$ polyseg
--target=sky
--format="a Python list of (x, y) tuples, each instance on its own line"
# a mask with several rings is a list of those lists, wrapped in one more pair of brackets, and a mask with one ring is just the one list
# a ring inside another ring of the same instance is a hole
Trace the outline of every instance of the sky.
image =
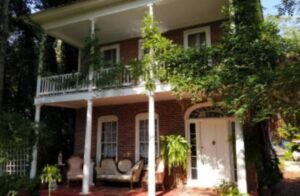
[(261, 0), (261, 2), (263, 6), (264, 10), (263, 8), (264, 15), (276, 15), (278, 13), (277, 10), (276, 5), (279, 5), (281, 2), (281, 0)]

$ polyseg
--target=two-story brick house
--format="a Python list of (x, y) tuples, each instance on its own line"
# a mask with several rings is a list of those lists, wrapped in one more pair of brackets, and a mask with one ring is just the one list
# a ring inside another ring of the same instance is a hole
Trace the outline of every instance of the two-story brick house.
[[(84, 38), (88, 36), (92, 29), (96, 29), (96, 34), (99, 38), (104, 57), (112, 61), (126, 64), (135, 58), (141, 58), (143, 54), (143, 49), (140, 30), (143, 17), (148, 8), (148, 4), (154, 4), (154, 17), (163, 31), (165, 36), (176, 43), (188, 47), (204, 44), (209, 45), (217, 43), (221, 35), (221, 24), (225, 19), (221, 11), (222, 7), (228, 3), (226, 0), (215, 0), (211, 1), (197, 0), (87, 0), (33, 14), (31, 18), (44, 29), (45, 33), (72, 45), (80, 50), (84, 45)], [(130, 72), (125, 72), (120, 85), (116, 87), (99, 90), (88, 84), (81, 84), (66, 87), (62, 85), (63, 81), (73, 77), (74, 73), (61, 75), (38, 77), (37, 92), (35, 100), (36, 110), (36, 121), (39, 121), (41, 106), (63, 107), (76, 109), (75, 153), (79, 154), (83, 153), (99, 164), (101, 159), (109, 157), (118, 160), (129, 157), (134, 163), (142, 158), (148, 159), (148, 101), (143, 83), (132, 83)], [(159, 84), (155, 92), (155, 127), (157, 142), (161, 135), (174, 134), (181, 134), (189, 141), (192, 146), (188, 163), (187, 173), (187, 186), (214, 187), (222, 180), (236, 181), (241, 192), (247, 192), (247, 185), (244, 155), (244, 144), (241, 124), (232, 117), (223, 116), (208, 101), (193, 105), (188, 96), (182, 100), (178, 101), (171, 91), (170, 86)], [(227, 141), (231, 134), (236, 134), (235, 145)], [(78, 72), (83, 67), (79, 51)], [(156, 143), (156, 155), (159, 151), (159, 142)], [(89, 160), (85, 159), (85, 166), (89, 167)], [(33, 160), (33, 176), (35, 172), (34, 168), (36, 164)], [(82, 191), (88, 192), (88, 188)]]

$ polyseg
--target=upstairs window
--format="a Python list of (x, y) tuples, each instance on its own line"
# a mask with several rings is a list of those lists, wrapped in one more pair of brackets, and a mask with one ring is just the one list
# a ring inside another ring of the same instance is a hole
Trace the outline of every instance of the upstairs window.
[(192, 29), (184, 31), (184, 47), (197, 47), (195, 48), (202, 46), (202, 45), (211, 46), (211, 40), (210, 27), (208, 26), (206, 27), (204, 27)]
[(120, 62), (119, 61), (119, 45), (109, 45), (111, 46), (106, 46), (101, 48), (101, 52), (103, 57), (104, 62), (107, 64), (106, 67), (110, 67), (116, 63)]

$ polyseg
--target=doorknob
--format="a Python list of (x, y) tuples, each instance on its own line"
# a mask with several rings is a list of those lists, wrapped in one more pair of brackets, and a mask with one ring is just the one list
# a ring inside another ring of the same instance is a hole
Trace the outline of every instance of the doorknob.
[(215, 145), (216, 143), (214, 139), (212, 142), (212, 145)]

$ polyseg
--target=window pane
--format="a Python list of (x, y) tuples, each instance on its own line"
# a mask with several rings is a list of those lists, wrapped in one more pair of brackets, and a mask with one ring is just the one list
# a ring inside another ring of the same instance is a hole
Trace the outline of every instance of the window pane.
[[(140, 151), (139, 149), (140, 157), (141, 159), (145, 159), (145, 162), (147, 165), (148, 161), (148, 119), (144, 119), (139, 121), (139, 136), (140, 142), (139, 140)], [(155, 142), (155, 152), (157, 157), (159, 153), (158, 144), (158, 137), (157, 139), (158, 133), (158, 122), (156, 118), (155, 120), (155, 135), (156, 133)]]
[(116, 156), (116, 150), (117, 132), (117, 122), (103, 122), (102, 125), (102, 136), (101, 141), (102, 145), (101, 154), (103, 158), (115, 158)]
[(103, 51), (103, 55), (104, 63), (105, 61), (108, 65), (109, 66), (110, 66), (115, 63), (116, 63), (117, 57), (117, 50), (115, 49), (108, 49), (110, 50), (105, 50)]
[(190, 153), (191, 161), (191, 175), (192, 179), (197, 179), (197, 153), (196, 132), (196, 127), (195, 123), (190, 123), (190, 141), (191, 149)]
[(198, 47), (202, 45), (205, 45), (206, 43), (206, 33), (204, 32), (198, 32), (200, 33), (196, 33), (188, 35), (188, 46), (191, 47)]

